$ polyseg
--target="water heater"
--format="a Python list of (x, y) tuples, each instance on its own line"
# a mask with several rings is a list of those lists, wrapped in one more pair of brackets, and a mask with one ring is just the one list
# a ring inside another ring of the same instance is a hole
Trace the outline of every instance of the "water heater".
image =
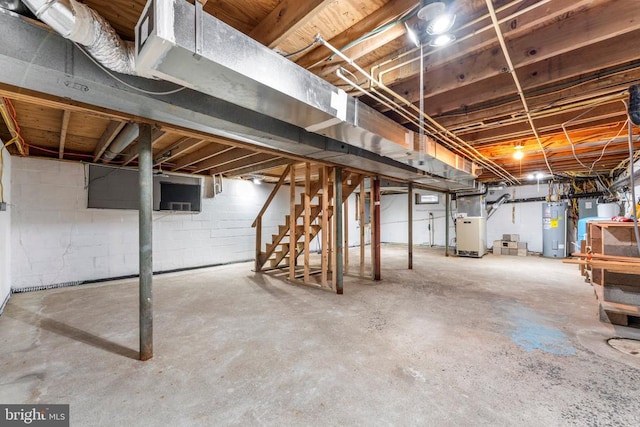
[(542, 208), (543, 242), (543, 256), (548, 257), (563, 258), (567, 256), (567, 220), (568, 202), (551, 202), (549, 203), (543, 203)]

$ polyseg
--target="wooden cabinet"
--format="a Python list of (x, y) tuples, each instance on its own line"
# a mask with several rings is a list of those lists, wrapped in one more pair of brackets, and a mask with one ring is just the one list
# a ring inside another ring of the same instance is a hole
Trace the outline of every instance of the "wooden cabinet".
[[(587, 244), (590, 248), (593, 256), (591, 279), (599, 304), (600, 320), (626, 326), (631, 321), (640, 321), (640, 263), (627, 262), (629, 257), (640, 258), (636, 241), (633, 223), (626, 223), (607, 221), (590, 221), (587, 226)], [(604, 261), (597, 262), (598, 258)]]

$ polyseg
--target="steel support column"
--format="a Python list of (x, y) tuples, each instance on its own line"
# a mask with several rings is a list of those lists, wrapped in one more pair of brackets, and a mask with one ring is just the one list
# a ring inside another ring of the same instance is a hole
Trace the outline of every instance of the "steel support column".
[(374, 214), (372, 219), (374, 228), (374, 242), (372, 242), (373, 250), (374, 272), (374, 280), (381, 280), (381, 262), (380, 258), (381, 240), (380, 226), (381, 222), (380, 217), (380, 205), (381, 201), (380, 184), (380, 178), (376, 176), (373, 182), (374, 204)]
[(408, 187), (408, 269), (413, 269), (413, 199), (413, 184), (409, 182)]
[(450, 207), (451, 197), (450, 193), (446, 193), (445, 198), (445, 256), (448, 257), (449, 255), (449, 248), (450, 228), (450, 220), (449, 222), (450, 214)]
[(335, 170), (335, 177), (334, 181), (335, 189), (335, 205), (334, 209), (335, 215), (336, 245), (336, 263), (335, 267), (336, 281), (336, 294), (343, 294), (343, 249), (344, 245), (343, 234), (343, 212), (342, 199), (343, 195), (342, 186), (342, 168), (338, 167)]
[(152, 137), (151, 126), (147, 124), (141, 124), (139, 130), (138, 146), (139, 152), (139, 247), (139, 316), (140, 360), (150, 360), (153, 356), (153, 326), (152, 293), (153, 266), (152, 251), (152, 221), (153, 199), (153, 180)]

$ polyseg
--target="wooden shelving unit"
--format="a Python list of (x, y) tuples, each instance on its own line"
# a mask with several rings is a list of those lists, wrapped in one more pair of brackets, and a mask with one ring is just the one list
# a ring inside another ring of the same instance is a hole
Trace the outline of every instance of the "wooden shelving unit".
[(631, 258), (640, 258), (636, 242), (633, 223), (627, 223), (607, 221), (590, 221), (587, 226), (587, 245), (590, 249), (592, 254), (591, 269), (591, 280), (599, 305), (600, 320), (626, 326), (629, 322), (629, 317), (636, 317), (640, 319), (640, 263), (627, 262)]

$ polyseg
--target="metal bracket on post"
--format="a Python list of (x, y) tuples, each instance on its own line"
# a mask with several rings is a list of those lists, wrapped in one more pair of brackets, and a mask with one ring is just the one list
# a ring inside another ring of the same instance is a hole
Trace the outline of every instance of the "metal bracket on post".
[(197, 0), (195, 2), (195, 52), (194, 56), (198, 59), (202, 57), (203, 41), (203, 17), (204, 13), (203, 9), (205, 1)]

